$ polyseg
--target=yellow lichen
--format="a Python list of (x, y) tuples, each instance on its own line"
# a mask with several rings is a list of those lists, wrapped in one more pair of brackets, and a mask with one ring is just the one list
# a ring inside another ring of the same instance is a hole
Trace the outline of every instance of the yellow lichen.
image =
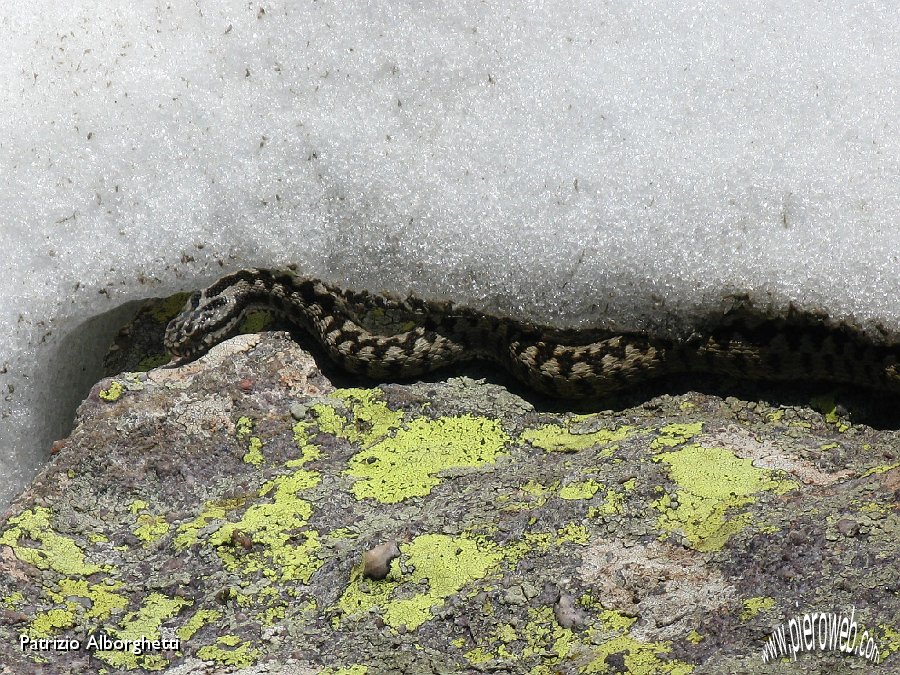
[[(517, 493), (510, 495), (498, 495), (497, 500), (498, 504), (502, 504), (501, 510), (505, 511), (519, 511), (535, 509), (546, 503), (553, 494), (557, 487), (558, 483), (548, 486), (543, 485), (531, 480), (519, 488)], [(520, 497), (522, 492), (530, 497), (523, 499), (512, 499), (512, 497)]]
[(308, 462), (316, 460), (321, 457), (321, 450), (310, 442), (310, 429), (312, 423), (304, 421), (299, 421), (292, 428), (294, 440), (300, 451), (300, 456), (285, 463), (286, 468), (299, 468)]
[(55, 608), (41, 613), (37, 613), (27, 628), (26, 632), (31, 638), (49, 637), (57, 632), (74, 626), (76, 618), (75, 611), (68, 607), (66, 608)]
[(583, 632), (561, 627), (556, 621), (551, 608), (544, 607), (537, 609), (529, 609), (527, 623), (516, 632), (517, 641), (505, 639), (511, 636), (504, 624), (495, 629), (484, 643), (465, 653), (465, 657), (473, 666), (496, 658), (511, 662), (538, 657), (540, 663), (527, 671), (532, 675), (551, 675), (567, 664), (581, 663), (578, 673), (611, 673), (608, 657), (613, 654), (621, 654), (626, 672), (641, 675), (661, 674), (686, 675), (692, 671), (693, 666), (676, 660), (669, 660), (664, 657), (671, 649), (668, 643), (645, 643), (631, 636), (627, 632), (635, 620), (612, 611), (602, 611), (598, 617), (600, 621)]
[[(182, 608), (191, 605), (190, 601), (182, 598), (166, 596), (155, 591), (145, 598), (141, 606), (135, 611), (128, 613), (118, 626), (109, 630), (110, 637), (114, 639), (135, 641), (143, 638), (152, 640), (159, 639), (161, 625), (164, 620), (176, 615)], [(150, 653), (143, 655), (136, 655), (130, 652), (107, 650), (98, 650), (93, 653), (95, 657), (114, 667), (126, 669), (142, 668), (146, 670), (160, 670), (167, 665), (166, 659), (158, 653)]]
[(143, 513), (137, 516), (136, 523), (137, 527), (133, 531), (134, 535), (144, 542), (145, 545), (149, 545), (156, 540), (168, 533), (170, 527), (165, 517), (161, 515), (149, 513)]
[(566, 544), (585, 545), (590, 539), (589, 532), (585, 526), (574, 523), (570, 523), (555, 531), (533, 532), (525, 532), (519, 540), (504, 547), (504, 554), (508, 561), (513, 562), (517, 561), (533, 551), (545, 552), (554, 547), (558, 548)]
[(194, 634), (207, 624), (217, 620), (223, 615), (218, 610), (200, 609), (194, 613), (188, 621), (184, 623), (182, 627), (178, 629), (177, 634), (180, 639), (186, 641), (192, 638)]
[(177, 535), (174, 540), (176, 550), (182, 550), (198, 542), (199, 533), (212, 522), (218, 520), (224, 520), (228, 513), (243, 506), (250, 497), (243, 497), (211, 501), (205, 503), (202, 511), (195, 519), (179, 526)]
[(249, 440), (247, 451), (242, 458), (244, 462), (257, 466), (263, 463), (264, 458), (261, 450), (264, 444), (258, 437), (253, 436)]
[(395, 628), (404, 625), (412, 631), (431, 618), (431, 609), (443, 605), (445, 599), (473, 581), (482, 578), (499, 564), (504, 556), (495, 544), (465, 535), (454, 537), (438, 534), (425, 534), (400, 547), (413, 571), (408, 578), (397, 580), (390, 575), (385, 580), (374, 583), (362, 579), (361, 566), (354, 569), (349, 584), (338, 603), (341, 610), (349, 616), (375, 609), (379, 611), (385, 623)]
[(145, 509), (150, 505), (144, 500), (136, 499), (131, 502), (128, 507), (130, 512), (133, 514), (136, 514)]
[(703, 641), (705, 637), (694, 629), (692, 629), (687, 635), (685, 639), (689, 642), (696, 645)]
[(867, 477), (873, 475), (884, 473), (895, 469), (900, 468), (900, 461), (895, 463), (887, 464), (873, 467), (865, 471), (862, 475), (862, 477)]
[(740, 618), (744, 620), (750, 619), (762, 611), (768, 610), (774, 607), (776, 603), (774, 598), (763, 596), (757, 596), (743, 600), (744, 608), (741, 613)]
[[(84, 552), (72, 539), (59, 535), (52, 529), (50, 521), (50, 510), (43, 507), (37, 507), (25, 511), (19, 515), (10, 518), (8, 522), (10, 526), (0, 536), (0, 544), (8, 545), (19, 559), (41, 569), (51, 569), (65, 576), (79, 575), (86, 576), (108, 569), (107, 567), (86, 563)], [(37, 542), (39, 546), (33, 547), (20, 544), (19, 540), (23, 538)]]
[(123, 384), (117, 381), (113, 381), (107, 389), (100, 390), (98, 395), (103, 400), (109, 402), (113, 402), (119, 399), (126, 389)]
[[(314, 556), (320, 547), (318, 531), (305, 529), (313, 507), (298, 494), (317, 485), (321, 479), (318, 473), (300, 468), (284, 475), (277, 476), (263, 484), (256, 494), (230, 500), (206, 503), (202, 512), (195, 519), (180, 526), (174, 542), (178, 550), (197, 543), (204, 534), (228, 569), (251, 575), (261, 572), (268, 579), (283, 581), (298, 580), (305, 583), (323, 562)], [(252, 434), (254, 423), (249, 417), (243, 416), (234, 423), (237, 437), (250, 443), (245, 460), (258, 465), (265, 461), (260, 450), (264, 442)], [(295, 438), (303, 442), (300, 458), (286, 462), (287, 468), (300, 467), (319, 456), (319, 450), (306, 442), (307, 434), (304, 427), (295, 426)], [(259, 609), (261, 620), (271, 623), (285, 610), (281, 605), (265, 605)], [(233, 513), (245, 507), (244, 512), (236, 520)]]
[(369, 671), (367, 666), (358, 664), (349, 666), (337, 668), (332, 668), (328, 667), (321, 671), (320, 675), (366, 675)]
[[(89, 584), (86, 580), (65, 578), (59, 581), (60, 592), (54, 599), (61, 602), (66, 598), (84, 598), (90, 600), (90, 607), (84, 614), (84, 618), (105, 621), (114, 613), (124, 610), (128, 604), (128, 599), (124, 596), (114, 592), (124, 586), (123, 582), (109, 580), (95, 584)], [(53, 598), (53, 594), (48, 594)]]
[[(584, 668), (583, 673), (604, 673), (609, 672), (607, 661), (608, 657), (614, 654), (621, 654), (625, 668), (624, 672), (634, 675), (687, 675), (694, 671), (694, 666), (677, 660), (664, 660), (664, 655), (671, 651), (670, 644), (665, 642), (646, 643), (638, 640), (627, 634), (618, 636), (603, 642), (594, 648), (594, 659)], [(589, 630), (587, 635), (592, 636), (593, 631)]]
[(797, 483), (777, 479), (774, 471), (754, 467), (750, 459), (741, 459), (725, 448), (707, 448), (693, 443), (679, 450), (659, 454), (653, 459), (667, 464), (669, 475), (679, 486), (677, 493), (678, 505), (676, 509), (671, 508), (671, 497), (667, 494), (653, 504), (662, 514), (657, 522), (660, 528), (667, 531), (682, 530), (692, 546), (699, 551), (719, 550), (729, 538), (744, 528), (751, 521), (748, 513), (733, 514), (738, 509), (754, 501), (754, 494), (765, 491), (772, 491), (779, 494), (795, 488)]
[[(114, 592), (124, 585), (120, 582), (109, 581), (93, 584), (83, 579), (62, 578), (58, 583), (59, 590), (47, 590), (47, 597), (52, 601), (63, 605), (35, 615), (26, 632), (33, 637), (47, 637), (59, 630), (72, 627), (77, 623), (79, 618), (104, 622), (114, 613), (122, 611), (128, 604), (127, 598)], [(79, 599), (87, 600), (90, 604), (87, 608)]]
[(509, 438), (496, 421), (481, 417), (466, 415), (459, 417), (447, 417), (434, 420), (423, 418), (414, 419), (392, 437), (386, 438), (356, 454), (350, 461), (347, 473), (359, 480), (352, 487), (357, 498), (373, 498), (384, 503), (396, 503), (415, 496), (425, 496), (441, 481), (437, 474), (446, 469), (462, 467), (476, 467), (492, 463), (500, 456)]
[(594, 495), (603, 485), (592, 479), (580, 482), (572, 483), (561, 488), (559, 494), (560, 498), (570, 500), (582, 500), (591, 499)]
[[(305, 583), (321, 565), (321, 561), (313, 557), (313, 553), (320, 547), (317, 531), (303, 530), (312, 512), (311, 503), (298, 497), (297, 493), (315, 486), (321, 480), (317, 472), (299, 470), (291, 474), (278, 477), (264, 484), (259, 492), (259, 497), (269, 497), (273, 501), (251, 504), (238, 522), (225, 523), (211, 535), (209, 540), (229, 568), (239, 569), (248, 574), (261, 570), (266, 577), (284, 580), (300, 580)], [(248, 535), (254, 544), (254, 551), (237, 551), (231, 541), (232, 534), (236, 529)], [(291, 543), (299, 539), (300, 544)]]
[(221, 665), (245, 668), (254, 664), (258, 658), (260, 653), (259, 649), (254, 648), (250, 642), (243, 641), (236, 635), (228, 634), (218, 638), (215, 645), (208, 645), (201, 648), (197, 651), (197, 656), (204, 661), (213, 661)]
[(332, 395), (339, 404), (347, 407), (349, 413), (347, 417), (340, 414), (333, 406), (324, 404), (313, 406), (313, 411), (320, 431), (344, 438), (352, 443), (372, 445), (398, 428), (403, 418), (403, 412), (390, 410), (384, 401), (380, 399), (381, 394), (377, 390), (361, 389), (345, 389), (335, 391)]
[(682, 444), (702, 431), (703, 422), (686, 424), (676, 423), (667, 425), (661, 428), (657, 437), (653, 441), (650, 446), (651, 450), (658, 450), (663, 448), (672, 447)]
[(842, 433), (848, 430), (850, 426), (841, 420), (837, 410), (837, 405), (832, 394), (813, 397), (810, 402), (812, 408), (824, 414), (826, 422), (833, 425)]
[(606, 491), (603, 502), (600, 506), (591, 508), (588, 513), (589, 517), (605, 516), (624, 513), (624, 504), (626, 493), (632, 490), (637, 482), (632, 478), (622, 484), (622, 491), (612, 488)]
[(900, 632), (895, 625), (891, 625), (886, 623), (878, 624), (881, 634), (881, 639), (880, 646), (882, 654), (881, 661), (882, 661), (892, 654), (900, 651)]
[(580, 545), (588, 543), (590, 536), (585, 526), (573, 523), (569, 523), (557, 531), (556, 536), (556, 545), (561, 546), (567, 543), (574, 543)]
[(237, 421), (235, 425), (235, 432), (238, 438), (241, 439), (249, 436), (252, 432), (253, 426), (253, 422), (249, 417), (241, 416)]
[(247, 463), (258, 466), (263, 462), (264, 458), (261, 451), (264, 444), (260, 438), (251, 435), (254, 425), (253, 421), (249, 417), (243, 416), (237, 420), (235, 427), (235, 431), (239, 440), (247, 440), (247, 451), (242, 459)]
[(625, 426), (613, 430), (603, 429), (587, 433), (573, 433), (568, 426), (549, 424), (535, 429), (527, 429), (520, 436), (520, 441), (529, 443), (533, 446), (549, 452), (577, 452), (591, 447), (607, 445), (626, 439), (631, 431), (631, 427)]

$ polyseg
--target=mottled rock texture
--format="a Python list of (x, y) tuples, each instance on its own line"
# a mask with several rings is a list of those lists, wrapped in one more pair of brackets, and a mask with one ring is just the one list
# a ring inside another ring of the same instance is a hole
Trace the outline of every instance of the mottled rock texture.
[[(627, 400), (572, 410), (509, 387), (500, 374), (472, 371), (415, 383), (359, 383), (325, 370), (284, 332), (239, 336), (185, 367), (117, 374), (98, 383), (80, 409), (77, 426), (30, 488), (13, 503), (0, 525), (0, 672), (320, 673), (354, 675), (365, 673), (772, 673), (868, 671), (873, 666), (858, 656), (816, 651), (798, 656), (799, 663), (763, 663), (761, 649), (774, 627), (803, 612), (846, 612), (873, 635), (885, 673), (900, 670), (900, 574), (900, 435), (889, 419), (876, 428), (857, 422), (851, 413), (876, 407), (864, 393), (744, 390), (736, 383), (665, 383), (633, 393)], [(167, 638), (175, 648), (141, 654), (86, 646), (90, 635), (126, 640)], [(81, 641), (76, 651), (21, 649), (21, 637)], [(362, 575), (366, 551), (373, 566), (389, 566), (383, 580)]]

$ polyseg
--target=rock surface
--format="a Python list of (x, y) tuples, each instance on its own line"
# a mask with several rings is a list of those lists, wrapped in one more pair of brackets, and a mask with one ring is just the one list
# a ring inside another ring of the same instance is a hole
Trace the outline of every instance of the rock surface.
[[(353, 383), (320, 371), (315, 359), (283, 333), (238, 336), (188, 366), (118, 374), (97, 384), (79, 410), (79, 423), (39, 477), (11, 506), (0, 525), (0, 661), (3, 673), (157, 671), (172, 673), (535, 673), (797, 673), (797, 663), (763, 663), (763, 644), (775, 627), (804, 612), (846, 612), (871, 634), (888, 673), (900, 649), (900, 513), (900, 431), (857, 423), (828, 394), (800, 404), (790, 395), (770, 404), (759, 390), (747, 400), (668, 383), (669, 393), (643, 389), (614, 409), (567, 410), (503, 385), (458, 374), (410, 384)], [(862, 657), (818, 651), (799, 655), (805, 673), (871, 668)], [(169, 648), (143, 653), (88, 646), (89, 637), (126, 640), (167, 638)], [(363, 576), (364, 553), (376, 551), (389, 571), (380, 581)], [(78, 649), (31, 649), (41, 639), (81, 642)]]

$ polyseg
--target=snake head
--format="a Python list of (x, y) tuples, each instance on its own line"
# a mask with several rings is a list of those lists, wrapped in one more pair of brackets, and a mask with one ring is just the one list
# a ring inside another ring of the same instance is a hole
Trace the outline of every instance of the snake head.
[(191, 295), (181, 313), (168, 323), (163, 341), (166, 349), (175, 359), (183, 360), (195, 358), (203, 354), (229, 334), (236, 324), (240, 317), (222, 309), (229, 303), (223, 296), (207, 297), (205, 293), (197, 291)]

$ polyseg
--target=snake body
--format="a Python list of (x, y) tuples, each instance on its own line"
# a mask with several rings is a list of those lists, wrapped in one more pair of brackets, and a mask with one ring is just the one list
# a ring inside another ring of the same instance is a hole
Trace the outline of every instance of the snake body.
[(478, 359), (496, 362), (529, 387), (560, 399), (605, 397), (639, 382), (675, 373), (712, 373), (752, 380), (783, 381), (818, 380), (900, 393), (900, 346), (876, 343), (847, 325), (826, 325), (819, 317), (804, 320), (766, 319), (742, 323), (724, 323), (679, 339), (601, 330), (564, 330), (486, 314), (454, 304), (344, 290), (288, 271), (247, 269), (225, 276), (203, 291), (193, 293), (182, 312), (166, 327), (165, 346), (175, 359), (191, 360), (233, 334), (248, 311), (260, 308), (271, 310), (311, 334), (338, 365), (351, 372), (379, 380), (412, 378), (454, 364)]

